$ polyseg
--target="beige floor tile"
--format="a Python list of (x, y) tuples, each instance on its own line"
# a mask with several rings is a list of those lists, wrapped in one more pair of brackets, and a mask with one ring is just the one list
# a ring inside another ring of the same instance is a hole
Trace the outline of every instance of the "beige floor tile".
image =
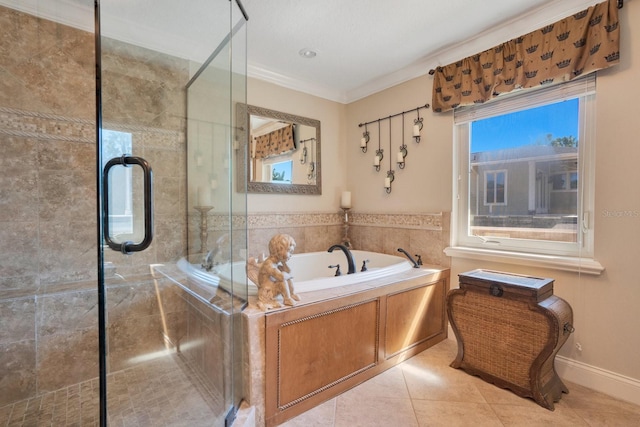
[(281, 427), (334, 427), (336, 407), (336, 399), (331, 399), (300, 415), (282, 424)]
[(563, 395), (562, 400), (565, 403), (571, 408), (575, 410), (599, 410), (605, 412), (620, 412), (640, 415), (640, 406), (617, 399), (607, 395), (573, 383), (566, 382), (569, 393)]
[(511, 405), (496, 404), (490, 405), (502, 423), (506, 427), (535, 427), (542, 426), (565, 427), (570, 427), (589, 426), (575, 411), (560, 402), (555, 405), (555, 410), (551, 411), (536, 405), (531, 406)]
[(416, 358), (406, 361), (401, 365), (409, 393), (412, 399), (419, 399), (441, 401), (486, 403), (484, 398), (476, 386), (476, 379), (463, 371), (445, 366), (434, 364), (423, 358)]
[(640, 415), (638, 414), (607, 412), (603, 412), (596, 410), (576, 410), (576, 413), (591, 427), (633, 427), (640, 426)]
[(475, 385), (483, 396), (487, 403), (492, 404), (503, 404), (519, 406), (536, 406), (538, 405), (533, 399), (520, 397), (509, 389), (503, 389), (493, 384), (484, 381), (478, 377), (476, 377)]
[(410, 399), (409, 394), (402, 370), (398, 365), (357, 386), (352, 391), (360, 396), (368, 398), (383, 398)]
[(415, 413), (420, 427), (465, 427), (469, 426), (480, 427), (502, 427), (503, 425), (489, 404), (460, 402), (448, 402), (421, 400), (414, 400), (413, 403)]
[(337, 397), (336, 413), (334, 427), (356, 427), (389, 426), (418, 427), (418, 423), (416, 419), (410, 399), (376, 398), (370, 398), (358, 395), (352, 390)]

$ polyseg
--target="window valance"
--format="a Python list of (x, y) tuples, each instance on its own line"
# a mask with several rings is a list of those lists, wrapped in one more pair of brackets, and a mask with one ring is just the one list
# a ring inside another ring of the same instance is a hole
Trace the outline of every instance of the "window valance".
[(282, 154), (289, 152), (295, 149), (294, 132), (294, 126), (290, 124), (281, 128), (255, 138), (255, 158), (265, 158)]
[(432, 101), (433, 111), (444, 112), (460, 106), (482, 103), (499, 95), (516, 89), (533, 87), (572, 79), (619, 63), (619, 27), (617, 1), (608, 0), (545, 27), (449, 65), (437, 68), (434, 76)]

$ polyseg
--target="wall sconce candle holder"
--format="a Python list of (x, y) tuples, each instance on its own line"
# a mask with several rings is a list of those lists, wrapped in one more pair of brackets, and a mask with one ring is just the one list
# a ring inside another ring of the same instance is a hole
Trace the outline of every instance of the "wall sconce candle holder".
[(365, 153), (367, 152), (368, 144), (369, 140), (370, 142), (370, 136), (368, 131), (366, 129), (364, 133), (363, 131), (363, 135), (360, 141), (360, 147), (363, 153)]
[(397, 155), (397, 162), (398, 166), (400, 169), (404, 169), (406, 165), (405, 160), (406, 157), (408, 153), (406, 144), (403, 143), (400, 147), (400, 150)]
[(376, 171), (380, 171), (380, 164), (383, 158), (383, 149), (378, 149), (377, 151), (376, 149), (376, 154), (374, 158), (374, 166), (376, 170)]
[(393, 170), (389, 170), (387, 173), (387, 177), (385, 179), (385, 189), (387, 194), (390, 194), (391, 192), (391, 184), (394, 180), (395, 178), (395, 174)]
[(418, 116), (418, 118), (414, 120), (413, 134), (413, 138), (414, 138), (416, 143), (419, 143), (421, 138), (420, 133), (423, 128), (423, 118), (422, 118)]

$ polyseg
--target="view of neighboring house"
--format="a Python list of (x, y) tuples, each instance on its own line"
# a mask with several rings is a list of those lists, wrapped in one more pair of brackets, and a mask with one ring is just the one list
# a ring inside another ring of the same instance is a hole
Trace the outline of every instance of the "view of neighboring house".
[(470, 194), (469, 207), (472, 226), (534, 228), (554, 228), (561, 224), (575, 224), (577, 215), (578, 175), (577, 167), (578, 153), (577, 147), (570, 147), (546, 145), (528, 145), (519, 147), (472, 153), (470, 159)]

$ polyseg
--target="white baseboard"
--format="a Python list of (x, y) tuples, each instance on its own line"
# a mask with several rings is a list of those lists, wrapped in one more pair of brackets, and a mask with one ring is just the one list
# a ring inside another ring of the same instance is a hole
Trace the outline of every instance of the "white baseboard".
[[(555, 363), (556, 370), (561, 379), (568, 381), (634, 404), (640, 405), (640, 380), (634, 379), (562, 356), (556, 356)], [(448, 329), (448, 339), (456, 340), (453, 330), (449, 324)]]
[(562, 379), (591, 389), (640, 406), (640, 381), (636, 379), (631, 378), (568, 358), (561, 356), (556, 356), (555, 364), (557, 373)]

